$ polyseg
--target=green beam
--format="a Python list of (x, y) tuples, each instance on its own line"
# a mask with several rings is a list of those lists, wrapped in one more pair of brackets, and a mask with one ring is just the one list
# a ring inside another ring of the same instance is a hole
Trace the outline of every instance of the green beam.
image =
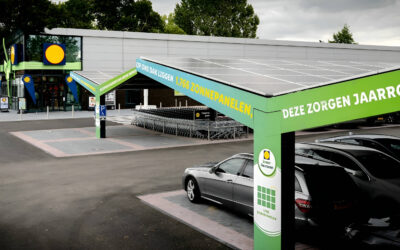
[(107, 93), (118, 87), (120, 85), (130, 79), (136, 75), (137, 75), (137, 72), (136, 68), (133, 68), (129, 70), (105, 82), (99, 85), (100, 96)]
[(323, 126), (346, 121), (395, 112), (400, 110), (400, 70), (396, 70), (334, 84), (310, 89), (268, 99), (267, 112), (280, 111), (282, 119), (282, 132), (287, 132)]

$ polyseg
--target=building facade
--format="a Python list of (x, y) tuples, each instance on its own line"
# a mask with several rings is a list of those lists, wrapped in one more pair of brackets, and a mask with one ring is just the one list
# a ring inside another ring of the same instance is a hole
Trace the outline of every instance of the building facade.
[[(48, 106), (50, 110), (70, 110), (74, 104), (75, 109), (88, 109), (90, 94), (83, 88), (77, 87), (78, 94), (76, 99), (66, 84), (66, 77), (70, 71), (96, 71), (100, 74), (105, 74), (109, 71), (119, 71), (123, 72), (135, 67), (136, 58), (150, 56), (211, 58), (266, 58), (283, 60), (287, 58), (302, 60), (361, 61), (399, 62), (400, 58), (400, 47), (372, 46), (284, 41), (253, 39), (213, 37), (146, 33), (56, 28), (58, 29), (46, 30), (42, 35), (20, 35), (6, 45), (8, 51), (11, 55), (11, 47), (16, 43), (18, 63), (12, 66), (9, 89), (8, 91), (5, 76), (7, 65), (3, 65), (0, 69), (2, 75), (1, 96), (7, 95), (11, 92), (11, 108), (18, 109), (18, 98), (26, 98), (28, 111), (44, 111)], [(196, 102), (171, 90), (161, 86), (149, 90), (149, 105), (165, 106), (184, 105), (195, 105)], [(108, 96), (109, 102), (124, 108), (132, 108), (143, 102), (143, 89), (120, 89)], [(65, 65), (45, 64), (46, 54), (44, 50), (44, 44), (59, 44), (65, 47)], [(32, 100), (21, 78), (26, 75), (31, 75), (34, 84), (36, 104)]]

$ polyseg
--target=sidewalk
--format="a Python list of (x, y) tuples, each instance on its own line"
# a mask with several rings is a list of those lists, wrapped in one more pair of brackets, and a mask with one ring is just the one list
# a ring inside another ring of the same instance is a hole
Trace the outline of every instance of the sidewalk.
[[(33, 113), (17, 114), (17, 111), (13, 110), (8, 111), (10, 112), (0, 112), (0, 122), (19, 121), (37, 120), (56, 119), (62, 119), (85, 118), (93, 118), (94, 114), (94, 111), (74, 111), (74, 113), (71, 111), (55, 111), (49, 112), (48, 117), (47, 116), (47, 112), (39, 112)], [(107, 110), (107, 117), (118, 116), (124, 116), (132, 114), (131, 109), (123, 109), (119, 110)]]

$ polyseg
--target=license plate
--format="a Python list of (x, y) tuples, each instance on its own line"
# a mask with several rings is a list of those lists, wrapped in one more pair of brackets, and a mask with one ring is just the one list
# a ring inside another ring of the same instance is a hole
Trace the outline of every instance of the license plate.
[(348, 202), (349, 203), (338, 203), (334, 204), (334, 210), (340, 210), (347, 209), (352, 207), (352, 203)]

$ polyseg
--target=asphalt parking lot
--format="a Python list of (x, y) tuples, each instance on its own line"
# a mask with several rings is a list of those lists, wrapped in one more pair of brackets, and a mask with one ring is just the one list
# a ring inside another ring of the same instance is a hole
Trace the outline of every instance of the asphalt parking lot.
[[(186, 167), (210, 161), (219, 161), (235, 153), (252, 151), (252, 141), (231, 142), (220, 144), (200, 145), (142, 151), (60, 158), (56, 158), (8, 133), (8, 132), (71, 128), (82, 128), (92, 126), (93, 119), (71, 119), (67, 120), (52, 120), (21, 122), (0, 122), (0, 245), (2, 249), (205, 249), (226, 249), (228, 246), (207, 236), (167, 215), (163, 214), (142, 202), (137, 196), (155, 193), (177, 190), (181, 188), (181, 176)], [(324, 134), (333, 135), (346, 133), (347, 130), (328, 131), (319, 130), (310, 132), (298, 133), (297, 141), (312, 141)], [(382, 133), (400, 136), (400, 127), (395, 126), (383, 128), (367, 128), (369, 133)]]

